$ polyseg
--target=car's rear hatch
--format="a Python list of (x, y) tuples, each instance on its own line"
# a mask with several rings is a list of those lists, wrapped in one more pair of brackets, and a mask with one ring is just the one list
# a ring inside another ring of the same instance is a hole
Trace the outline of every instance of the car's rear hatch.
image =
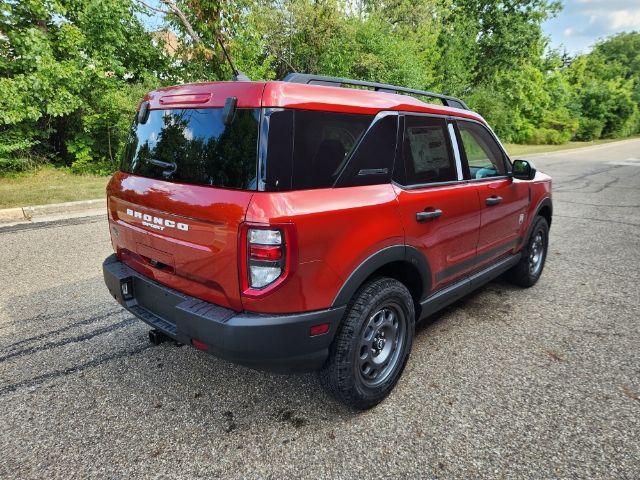
[[(222, 84), (187, 86), (153, 93), (148, 97), (150, 110), (147, 117), (137, 116), (131, 130), (120, 171), (114, 175), (107, 189), (112, 242), (120, 259), (139, 272), (181, 292), (236, 310), (242, 310), (238, 272), (238, 230), (255, 189), (258, 141), (261, 84), (248, 83), (244, 85)], [(228, 97), (237, 97), (237, 110), (230, 121), (222, 107)]]

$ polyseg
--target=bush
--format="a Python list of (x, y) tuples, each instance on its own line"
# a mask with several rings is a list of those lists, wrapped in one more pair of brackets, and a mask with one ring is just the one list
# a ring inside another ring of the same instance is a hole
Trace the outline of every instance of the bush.
[(582, 141), (593, 141), (598, 139), (601, 137), (604, 126), (604, 122), (600, 120), (588, 118), (581, 118), (579, 123), (579, 127), (577, 132), (575, 136), (576, 139)]
[(18, 132), (9, 131), (0, 133), (0, 175), (5, 175), (12, 172), (18, 172), (30, 170), (36, 168), (47, 161), (46, 157), (38, 155), (34, 152), (34, 148), (40, 143), (36, 140), (25, 138)]
[(567, 131), (560, 131), (548, 128), (529, 129), (521, 138), (522, 139), (521, 143), (535, 145), (540, 145), (549, 144), (558, 145), (566, 143), (571, 139), (572, 134)]

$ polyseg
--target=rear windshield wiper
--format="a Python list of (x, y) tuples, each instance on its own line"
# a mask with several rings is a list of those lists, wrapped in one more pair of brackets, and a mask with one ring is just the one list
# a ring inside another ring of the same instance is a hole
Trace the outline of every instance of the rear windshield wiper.
[(174, 162), (167, 162), (160, 160), (151, 158), (146, 160), (149, 163), (162, 169), (162, 175), (165, 179), (169, 179), (177, 170), (177, 164)]
[(164, 169), (167, 170), (171, 169), (171, 170), (175, 171), (177, 168), (177, 164), (174, 162), (167, 162), (156, 159), (146, 159), (147, 162)]

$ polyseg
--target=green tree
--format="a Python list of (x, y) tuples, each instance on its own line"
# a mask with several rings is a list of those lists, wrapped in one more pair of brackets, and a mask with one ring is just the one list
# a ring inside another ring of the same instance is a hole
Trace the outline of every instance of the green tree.
[(126, 131), (125, 125), (143, 91), (169, 70), (162, 50), (154, 47), (151, 37), (137, 18), (130, 2), (126, 0), (78, 0), (53, 2), (42, 0), (10, 1), (1, 3), (0, 30), (5, 33), (1, 39), (0, 56), (0, 169), (19, 169), (27, 167), (37, 158), (54, 158), (80, 169), (112, 170)]
[(580, 127), (576, 136), (579, 140), (591, 140), (603, 137), (621, 137), (640, 132), (640, 115), (639, 111), (640, 97), (640, 53), (636, 50), (640, 44), (640, 32), (619, 34), (599, 42), (591, 53), (577, 57), (566, 70), (566, 76), (575, 92), (580, 104)]

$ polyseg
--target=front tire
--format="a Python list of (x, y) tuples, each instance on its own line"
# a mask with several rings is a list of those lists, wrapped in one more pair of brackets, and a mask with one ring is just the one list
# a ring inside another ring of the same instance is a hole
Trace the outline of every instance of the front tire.
[(356, 293), (338, 330), (330, 351), (329, 358), (320, 373), (321, 382), (336, 399), (353, 408), (361, 410), (370, 408), (382, 401), (391, 391), (397, 382), (407, 362), (411, 348), (415, 329), (415, 311), (412, 297), (407, 288), (399, 281), (389, 278), (380, 278), (367, 283)]
[(532, 286), (537, 282), (541, 275), (544, 267), (547, 255), (549, 235), (549, 226), (547, 220), (543, 217), (537, 215), (534, 220), (530, 235), (525, 246), (522, 251), (522, 256), (520, 260), (507, 274), (508, 279), (513, 283), (519, 286), (527, 288)]

